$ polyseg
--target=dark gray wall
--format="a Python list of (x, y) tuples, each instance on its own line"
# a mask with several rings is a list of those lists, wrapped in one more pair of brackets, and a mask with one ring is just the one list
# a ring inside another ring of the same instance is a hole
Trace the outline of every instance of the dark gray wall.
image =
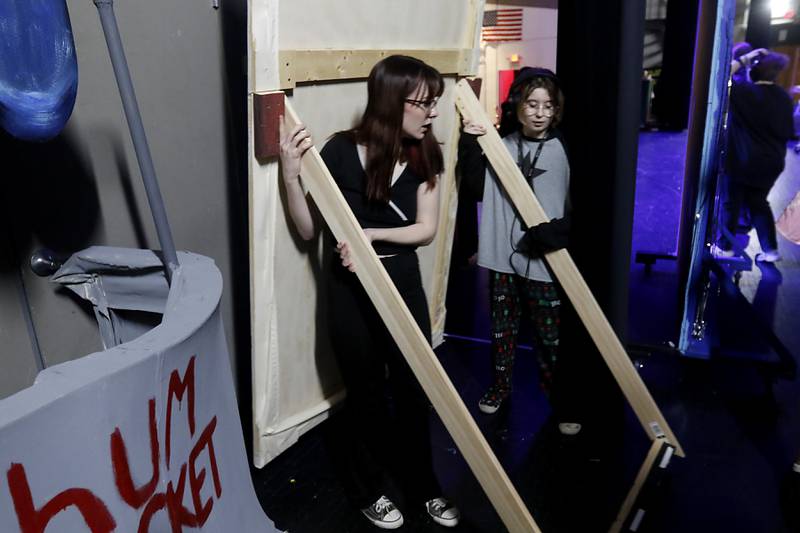
[[(0, 154), (7, 171), (2, 173), (4, 192), (0, 205), (0, 253), (4, 254), (0, 269), (0, 398), (29, 385), (35, 375), (33, 349), (24, 321), (26, 310), (19, 300), (20, 269), (29, 302), (29, 312), (47, 366), (83, 356), (101, 348), (94, 318), (89, 307), (30, 272), (26, 265), (31, 253), (44, 245), (66, 255), (94, 243), (126, 247), (158, 248), (158, 242), (124, 118), (97, 12), (92, 0), (67, 0), (79, 62), (78, 102), (66, 129), (56, 140), (43, 144), (24, 144), (0, 135)], [(223, 274), (224, 287), (221, 307), (235, 374), (249, 370), (249, 357), (245, 117), (246, 4), (244, 0), (220, 0), (220, 10), (212, 9), (211, 0), (116, 0), (115, 9), (177, 248), (213, 257)]]

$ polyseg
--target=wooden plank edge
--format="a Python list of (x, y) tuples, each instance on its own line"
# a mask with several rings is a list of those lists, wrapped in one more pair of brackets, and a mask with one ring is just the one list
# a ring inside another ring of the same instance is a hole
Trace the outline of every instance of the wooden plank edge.
[(472, 49), (396, 49), (392, 50), (378, 49), (296, 49), (292, 50), (280, 50), (278, 57), (280, 89), (292, 89), (299, 83), (356, 79), (366, 79), (373, 66), (382, 59), (391, 55), (399, 54), (415, 57), (434, 67), (442, 74), (456, 74), (469, 71), (469, 66), (472, 56)]
[(460, 115), (456, 112), (453, 128), (448, 144), (449, 150), (444, 173), (440, 181), (440, 193), (441, 197), (439, 217), (439, 224), (437, 230), (437, 246), (433, 269), (434, 275), (434, 280), (431, 291), (431, 300), (430, 311), (432, 330), (432, 344), (435, 348), (444, 341), (444, 326), (446, 318), (446, 296), (449, 279), (449, 269), (451, 260), (458, 202), (458, 191), (455, 169), (457, 159), (458, 141), (460, 134)]

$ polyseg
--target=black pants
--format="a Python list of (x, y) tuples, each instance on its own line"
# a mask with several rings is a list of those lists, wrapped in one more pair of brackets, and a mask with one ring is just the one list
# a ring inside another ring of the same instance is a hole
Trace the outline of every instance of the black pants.
[[(771, 209), (767, 197), (771, 187), (766, 188), (750, 186), (733, 180), (726, 176), (727, 188), (727, 197), (723, 204), (722, 223), (731, 235), (735, 235), (742, 206), (746, 206), (750, 214), (751, 223), (756, 230), (761, 247), (765, 251), (774, 251), (778, 248), (774, 221)], [(723, 235), (720, 240), (720, 247), (724, 250), (732, 249), (732, 243)]]
[[(342, 479), (349, 499), (358, 508), (365, 508), (384, 494), (384, 474), (394, 474), (404, 491), (407, 503), (412, 506), (442, 495), (433, 471), (429, 424), (429, 404), (416, 378), (389, 333), (354, 273), (349, 272), (334, 260), (328, 295), (329, 324), (335, 353), (347, 391), (344, 409), (334, 417), (332, 427), (337, 433), (329, 437), (329, 451)], [(428, 341), (431, 335), (428, 306), (422, 286), (417, 256), (414, 252), (383, 259), (383, 264)]]

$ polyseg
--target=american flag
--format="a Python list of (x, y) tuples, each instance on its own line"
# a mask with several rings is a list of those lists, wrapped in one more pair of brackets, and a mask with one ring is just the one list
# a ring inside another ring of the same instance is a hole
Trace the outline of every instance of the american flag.
[(510, 41), (522, 41), (522, 36), (523, 8), (515, 8), (513, 9), (501, 9), (485, 11), (484, 15), (482, 33), (482, 41), (487, 42)]

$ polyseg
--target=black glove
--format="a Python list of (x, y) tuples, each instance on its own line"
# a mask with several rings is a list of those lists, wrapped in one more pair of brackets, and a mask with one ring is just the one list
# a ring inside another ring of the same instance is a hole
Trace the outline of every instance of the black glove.
[(523, 236), (517, 244), (517, 251), (525, 254), (529, 256), (538, 256), (548, 252), (561, 249), (567, 247), (570, 222), (570, 217), (567, 215), (562, 218), (559, 218), (528, 228)]

